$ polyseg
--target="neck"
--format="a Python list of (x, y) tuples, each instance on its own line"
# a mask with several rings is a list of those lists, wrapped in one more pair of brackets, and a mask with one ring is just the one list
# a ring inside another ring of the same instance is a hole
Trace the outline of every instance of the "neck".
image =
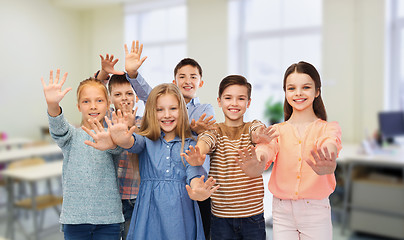
[(291, 123), (295, 123), (299, 124), (309, 123), (317, 120), (318, 118), (312, 109), (309, 109), (312, 111), (298, 111), (294, 110), (291, 116), (288, 121)]
[(171, 132), (172, 133), (166, 133), (164, 137), (164, 139), (168, 142), (169, 142), (175, 138), (175, 133)]
[(228, 119), (230, 118), (225, 117), (225, 122), (224, 122), (226, 126), (232, 127), (236, 127), (240, 126), (244, 123), (243, 118), (243, 117), (240, 118), (236, 120)]
[(184, 98), (184, 99), (187, 105), (192, 99), (193, 98)]

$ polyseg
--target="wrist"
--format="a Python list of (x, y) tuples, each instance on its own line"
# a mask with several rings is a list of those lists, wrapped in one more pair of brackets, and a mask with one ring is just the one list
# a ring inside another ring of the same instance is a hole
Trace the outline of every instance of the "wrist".
[(137, 78), (138, 73), (136, 69), (135, 71), (127, 71), (128, 76), (131, 78)]

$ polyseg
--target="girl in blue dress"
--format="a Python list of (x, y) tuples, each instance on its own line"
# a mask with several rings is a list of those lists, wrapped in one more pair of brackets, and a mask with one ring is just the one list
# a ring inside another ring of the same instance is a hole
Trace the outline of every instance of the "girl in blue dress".
[(131, 152), (138, 154), (141, 182), (137, 199), (135, 206), (127, 239), (149, 239), (153, 240), (164, 239), (188, 240), (197, 239), (205, 239), (199, 209), (196, 200), (200, 201), (208, 198), (219, 186), (212, 188), (216, 182), (211, 178), (204, 182), (206, 172), (203, 167), (190, 165), (179, 155), (191, 146), (195, 146), (196, 142), (193, 138), (190, 130), (186, 105), (182, 95), (177, 86), (173, 84), (162, 84), (155, 87), (151, 92), (147, 101), (141, 128), (138, 134), (134, 133), (135, 128), (128, 129), (125, 123), (125, 118), (120, 111), (113, 113), (112, 123), (106, 119), (111, 136), (115, 143)]

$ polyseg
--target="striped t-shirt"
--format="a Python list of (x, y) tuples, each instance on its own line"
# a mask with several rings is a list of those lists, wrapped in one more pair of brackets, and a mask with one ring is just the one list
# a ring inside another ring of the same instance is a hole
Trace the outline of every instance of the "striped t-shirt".
[(253, 122), (249, 122), (237, 127), (231, 127), (227, 126), (223, 123), (215, 124), (216, 129), (212, 130), (206, 131), (199, 136), (198, 140), (202, 140), (208, 144), (210, 148), (211, 159), (209, 176), (215, 178), (217, 184), (220, 184), (220, 188), (211, 196), (212, 202), (212, 214), (218, 217), (225, 218), (241, 218), (253, 216), (263, 212), (263, 205), (264, 189), (262, 176), (254, 178), (248, 177), (241, 169), (234, 159), (238, 154), (237, 150), (246, 147), (248, 150), (252, 145), (250, 132), (263, 125), (261, 122), (254, 120)]

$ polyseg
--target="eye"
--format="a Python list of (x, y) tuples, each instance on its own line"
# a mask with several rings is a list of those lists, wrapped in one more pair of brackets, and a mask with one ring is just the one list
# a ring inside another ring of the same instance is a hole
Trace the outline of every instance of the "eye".
[(104, 102), (104, 100), (100, 99), (98, 100), (96, 101), (98, 102)]
[(286, 89), (289, 91), (292, 91), (296, 89), (294, 87), (290, 87)]
[(121, 96), (119, 95), (121, 94), (117, 93), (113, 95), (116, 97)]
[(171, 107), (170, 110), (177, 110), (177, 107)]
[(84, 100), (84, 101), (81, 102), (83, 103), (88, 103), (88, 100)]
[(310, 89), (312, 87), (308, 86), (304, 86), (303, 89)]
[(135, 95), (132, 93), (134, 92), (131, 92), (127, 94), (130, 96)]
[(240, 97), (239, 100), (244, 101), (246, 99), (244, 97)]
[(230, 97), (225, 97), (224, 99), (228, 100), (232, 99)]
[(158, 112), (160, 112), (164, 109), (160, 108), (157, 108), (156, 111)]

